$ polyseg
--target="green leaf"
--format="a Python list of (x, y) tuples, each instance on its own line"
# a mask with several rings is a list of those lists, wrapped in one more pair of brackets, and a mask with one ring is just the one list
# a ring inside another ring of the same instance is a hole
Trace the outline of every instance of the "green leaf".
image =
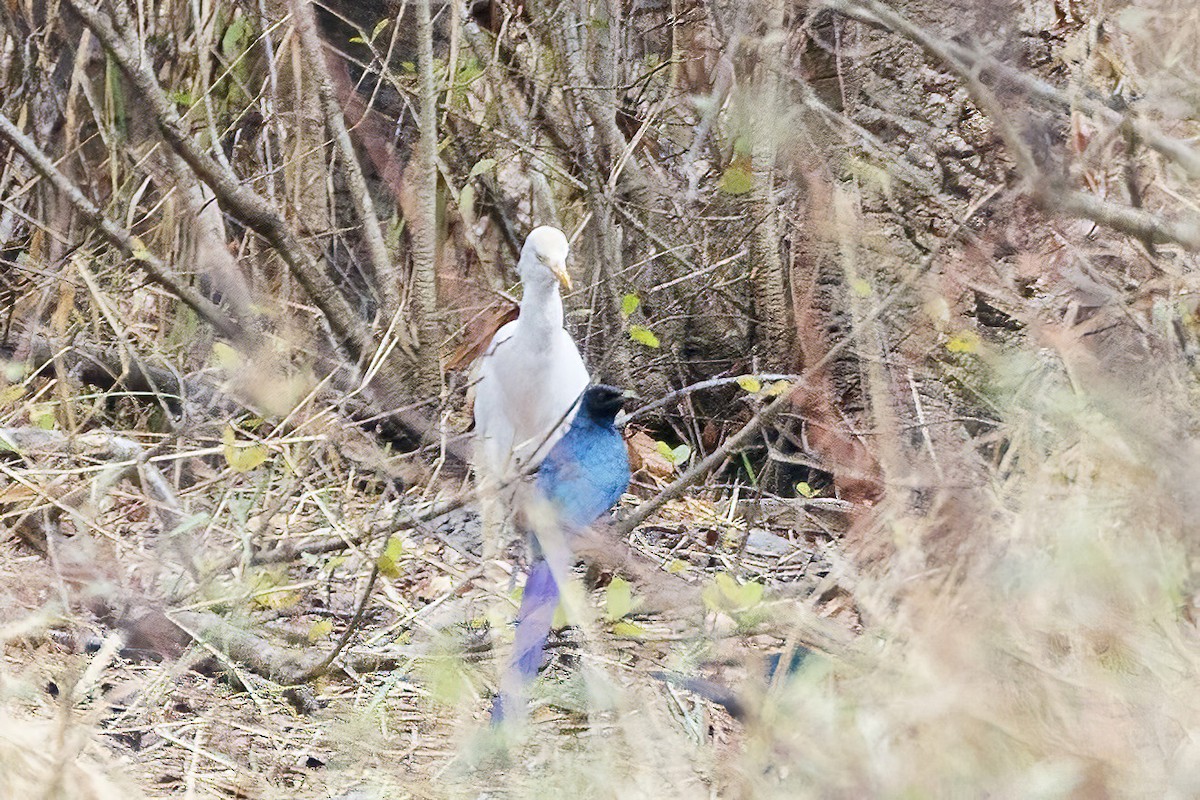
[(747, 609), (751, 608), (759, 604), (762, 600), (765, 590), (764, 584), (755, 581), (751, 581), (738, 585), (736, 591), (731, 592), (723, 589), (738, 608)]
[(393, 535), (389, 539), (382, 554), (375, 560), (380, 573), (387, 577), (395, 579), (401, 575), (398, 565), (404, 550), (403, 539), (397, 535)]
[(755, 376), (746, 375), (737, 378), (737, 382), (740, 387), (747, 392), (754, 394), (758, 393), (762, 387), (761, 383)]
[(636, 311), (640, 304), (640, 298), (638, 294), (634, 293), (628, 293), (623, 296), (621, 303), (621, 314), (623, 319), (627, 319)]
[(665, 442), (660, 440), (655, 442), (656, 451), (668, 461), (674, 465), (678, 465), (687, 461), (692, 452), (690, 446), (685, 443), (673, 448)]
[(718, 189), (726, 194), (735, 195), (741, 195), (750, 192), (754, 186), (753, 175), (745, 168), (736, 164), (731, 164), (723, 173), (718, 183)]
[(627, 621), (618, 621), (611, 626), (611, 632), (615, 635), (620, 637), (641, 639), (645, 637), (647, 633), (646, 629), (639, 624)]
[(46, 430), (51, 430), (55, 428), (56, 424), (56, 417), (53, 403), (34, 404), (30, 411), (30, 420), (36, 427)]
[(371, 35), (371, 40), (373, 41), (386, 29), (390, 22), (390, 18), (385, 17), (376, 24)]
[(496, 159), (492, 158), (483, 158), (473, 165), (469, 173), (469, 178), (473, 178), (483, 173), (492, 171), (496, 165)]
[(140, 261), (149, 261), (151, 254), (146, 246), (138, 236), (131, 236), (131, 254), (134, 259)]
[(758, 486), (756, 473), (752, 465), (746, 452), (743, 450), (740, 454), (741, 461), (753, 487), (757, 490)]
[(945, 344), (946, 349), (953, 353), (975, 353), (979, 350), (980, 342), (979, 336), (972, 331), (964, 331), (950, 337)]
[(227, 464), (236, 472), (243, 473), (251, 471), (266, 461), (269, 456), (269, 451), (264, 445), (256, 444), (246, 446), (236, 445), (235, 435), (231, 426), (227, 426), (222, 434), (223, 446), (223, 454)]
[(864, 278), (855, 278), (850, 281), (850, 286), (853, 292), (858, 296), (863, 298), (868, 297), (872, 294), (872, 287)]
[(797, 493), (806, 498), (811, 498), (816, 496), (817, 492), (809, 483), (802, 481), (796, 484), (796, 489)]
[(641, 604), (641, 599), (633, 597), (631, 584), (626, 580), (618, 576), (613, 578), (606, 590), (605, 599), (605, 621), (614, 622), (624, 617)]
[(731, 574), (723, 572), (715, 575), (713, 583), (702, 589), (702, 598), (709, 609), (715, 611), (738, 612), (749, 610), (761, 602), (765, 588), (763, 584), (756, 582), (739, 583)]
[(660, 348), (660, 342), (657, 336), (646, 327), (639, 325), (631, 325), (629, 329), (629, 335), (632, 340), (647, 347), (656, 348)]
[(466, 663), (459, 656), (439, 653), (418, 662), (419, 675), (433, 700), (448, 707), (456, 707), (476, 690), (466, 671)]
[(329, 636), (333, 629), (333, 624), (331, 620), (324, 619), (314, 622), (310, 627), (307, 633), (307, 637), (309, 641), (315, 643)]

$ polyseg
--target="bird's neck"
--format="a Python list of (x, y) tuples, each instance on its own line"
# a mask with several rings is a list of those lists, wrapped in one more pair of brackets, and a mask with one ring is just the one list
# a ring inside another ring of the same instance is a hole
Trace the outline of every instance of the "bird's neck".
[(520, 326), (531, 333), (552, 332), (563, 328), (564, 316), (562, 300), (556, 284), (552, 282), (530, 281), (524, 285), (524, 292), (520, 305)]

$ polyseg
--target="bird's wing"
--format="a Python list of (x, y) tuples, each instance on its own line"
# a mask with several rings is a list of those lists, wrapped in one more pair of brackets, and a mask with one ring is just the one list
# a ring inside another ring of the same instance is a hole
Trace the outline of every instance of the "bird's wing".
[(506, 324), (496, 333), (486, 351), (477, 361), (473, 370), (475, 435), (478, 464), (496, 476), (506, 469), (513, 450), (516, 433), (511, 416), (506, 410), (507, 402), (502, 378), (505, 364), (505, 353), (511, 346), (510, 341), (515, 331), (515, 321)]
[(614, 428), (577, 420), (545, 459), (539, 469), (536, 483), (539, 493), (547, 499), (564, 527), (575, 531), (588, 526), (611, 508), (627, 488), (630, 477), (627, 449), (619, 432)]
[(476, 393), (476, 426), (480, 436), (487, 437), (498, 428), (501, 420), (507, 421), (512, 436), (511, 447), (514, 462), (533, 463), (539, 462), (568, 428), (574, 403), (589, 382), (589, 376), (570, 334), (560, 328), (551, 338), (548, 344), (530, 340), (519, 331), (518, 321), (501, 328), (485, 356), (481, 358)]

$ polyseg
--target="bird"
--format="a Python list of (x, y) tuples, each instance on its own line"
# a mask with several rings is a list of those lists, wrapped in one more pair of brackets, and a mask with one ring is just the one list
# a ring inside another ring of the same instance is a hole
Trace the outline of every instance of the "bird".
[(526, 515), (535, 535), (535, 552), (519, 606), (512, 654), (492, 709), (492, 722), (497, 724), (520, 714), (524, 690), (540, 669), (560, 592), (559, 582), (570, 567), (571, 539), (597, 521), (615, 505), (627, 488), (631, 477), (626, 445), (614, 419), (624, 404), (627, 395), (615, 387), (599, 384), (587, 387), (579, 398), (577, 411), (570, 426), (541, 463), (534, 478)]
[(570, 290), (573, 286), (566, 265), (570, 245), (561, 230), (551, 226), (539, 226), (527, 236), (517, 266), (523, 289), (519, 316), (499, 329), (477, 362), (474, 405), (477, 468), (488, 478), (499, 482), (519, 469), (535, 466), (567, 428), (574, 403), (591, 379), (575, 342), (563, 326), (564, 316), (560, 287)]

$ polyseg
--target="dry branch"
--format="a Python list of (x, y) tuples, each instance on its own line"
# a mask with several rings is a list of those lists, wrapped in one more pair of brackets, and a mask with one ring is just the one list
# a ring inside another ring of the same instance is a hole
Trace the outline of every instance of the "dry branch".
[[(256, 193), (198, 146), (148, 65), (150, 61), (144, 52), (130, 44), (130, 39), (117, 31), (108, 16), (83, 0), (68, 0), (101, 42), (148, 106), (164, 139), (211, 189), (225, 208), (266, 240), (279, 254), (321, 312), (339, 344), (357, 361), (367, 361), (376, 350), (373, 333), (326, 273), (323, 267), (267, 199)], [(402, 377), (406, 371), (394, 348), (389, 348), (381, 355), (382, 367), (378, 372), (378, 400), (383, 408), (395, 406), (404, 394)], [(403, 420), (415, 431), (427, 436), (434, 427), (428, 419)]]
[(164, 532), (174, 531), (184, 522), (185, 516), (172, 486), (155, 466), (148, 461), (145, 447), (132, 439), (110, 431), (97, 431), (71, 436), (60, 431), (37, 428), (1, 428), (0, 441), (23, 456), (50, 454), (88, 457), (112, 462), (111, 468), (99, 474), (90, 487), (78, 487), (60, 498), (49, 498), (55, 507), (72, 515), (90, 499), (103, 496), (119, 481), (127, 478), (137, 481), (159, 519)]
[[(1002, 65), (969, 49), (938, 37), (877, 0), (826, 0), (824, 6), (847, 16), (906, 37), (943, 63), (962, 79), (975, 101), (993, 122), (1012, 154), (1033, 198), (1044, 208), (1091, 221), (1150, 243), (1177, 243), (1190, 250), (1200, 250), (1200, 218), (1192, 216), (1177, 221), (1167, 219), (1139, 208), (1112, 203), (1095, 196), (1069, 188), (1045, 174), (1011, 118), (1010, 112), (995, 96), (979, 75), (981, 65), (999, 69)], [(1200, 170), (1200, 156), (1182, 143), (1170, 141), (1143, 121), (1137, 127), (1139, 136), (1190, 171)], [(1014, 77), (1018, 72), (1004, 68), (1004, 77)], [(1028, 81), (1020, 81), (1028, 90)]]
[(413, 194), (415, 217), (412, 221), (412, 298), (421, 353), (418, 358), (419, 384), (431, 392), (442, 382), (438, 361), (438, 334), (435, 316), (437, 306), (436, 267), (437, 243), (437, 95), (434, 77), (433, 50), (433, 32), (429, 0), (416, 0), (420, 100), (419, 119), (419, 136), (414, 167)]
[(0, 134), (28, 160), (35, 170), (53, 185), (87, 221), (96, 226), (110, 243), (128, 257), (138, 262), (151, 280), (169, 291), (192, 309), (223, 336), (233, 341), (241, 340), (244, 330), (217, 306), (185, 283), (159, 258), (150, 252), (125, 229), (108, 219), (101, 209), (91, 202), (73, 182), (55, 166), (52, 160), (4, 114), (0, 113)]
[[(392, 319), (400, 309), (400, 276), (388, 253), (374, 205), (345, 122), (343, 111), (338, 103), (324, 53), (324, 46), (317, 31), (312, 5), (308, 0), (291, 0), (292, 13), (321, 101), (327, 127), (343, 163), (350, 196), (361, 224), (369, 263), (377, 289), (382, 297), (383, 319)], [(394, 326), (394, 336), (405, 337), (405, 327)]]

